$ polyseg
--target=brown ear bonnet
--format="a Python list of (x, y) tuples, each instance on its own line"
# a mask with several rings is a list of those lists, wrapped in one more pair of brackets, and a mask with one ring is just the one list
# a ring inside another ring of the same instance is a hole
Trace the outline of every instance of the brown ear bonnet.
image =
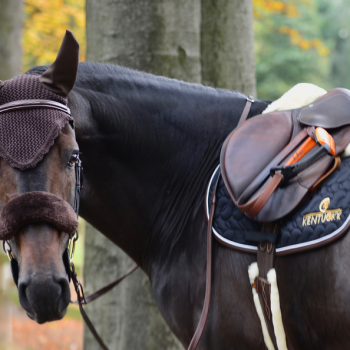
[[(37, 108), (25, 109), (5, 111), (0, 113), (0, 156), (13, 167), (23, 170), (35, 167), (48, 151), (53, 144), (60, 130), (70, 121), (73, 123), (73, 118), (68, 114), (55, 109)], [(37, 75), (27, 75), (19, 76), (5, 82), (3, 87), (0, 91), (0, 108), (4, 105), (14, 101), (25, 100), (46, 100), (55, 101), (67, 106), (67, 99), (51, 92), (42, 86)]]

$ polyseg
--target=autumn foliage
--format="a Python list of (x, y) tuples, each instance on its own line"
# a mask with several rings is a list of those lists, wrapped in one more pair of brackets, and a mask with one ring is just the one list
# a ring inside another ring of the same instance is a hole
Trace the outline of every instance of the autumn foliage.
[[(80, 61), (85, 60), (86, 47), (85, 32), (85, 0), (25, 0), (24, 5), (25, 19), (24, 23), (23, 44), (23, 69), (24, 71), (36, 65), (43, 65), (52, 63), (55, 58), (66, 29), (72, 30), (80, 44)], [(253, 0), (254, 14), (256, 21), (265, 21), (270, 15), (281, 15), (287, 18), (299, 18), (301, 15), (298, 6), (302, 4), (312, 6), (312, 0), (289, 0), (285, 1), (271, 0)], [(288, 36), (291, 44), (296, 46), (303, 50), (307, 50), (314, 49), (320, 55), (329, 55), (329, 50), (320, 39), (316, 38), (308, 39), (298, 30), (289, 26), (282, 25), (279, 29), (279, 32)]]
[[(263, 20), (267, 16), (273, 14), (278, 14), (286, 16), (288, 18), (297, 18), (302, 17), (298, 9), (298, 4), (302, 4), (310, 6), (312, 5), (312, 0), (291, 0), (287, 1), (265, 0), (253, 0), (254, 10), (254, 15), (257, 20)], [(297, 46), (302, 50), (315, 49), (319, 55), (324, 56), (329, 54), (329, 50), (320, 39), (313, 39), (309, 40), (302, 35), (299, 31), (294, 28), (286, 26), (280, 26), (279, 32), (285, 34), (289, 36), (291, 44)]]
[(85, 34), (85, 0), (24, 0), (24, 9), (25, 15), (23, 37), (23, 69), (24, 71), (34, 66), (50, 64), (54, 61), (66, 30), (67, 29), (71, 30), (76, 37), (80, 45), (80, 61), (85, 60), (86, 45)]

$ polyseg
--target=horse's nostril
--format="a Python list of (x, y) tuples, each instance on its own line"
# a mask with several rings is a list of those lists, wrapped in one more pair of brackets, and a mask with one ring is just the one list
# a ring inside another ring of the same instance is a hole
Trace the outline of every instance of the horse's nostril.
[(23, 279), (25, 280), (20, 280), (18, 286), (18, 290), (19, 300), (21, 305), (27, 312), (28, 313), (33, 314), (33, 309), (28, 299), (27, 294), (27, 288), (30, 283), (30, 279)]
[(67, 278), (61, 277), (56, 280), (56, 283), (58, 283), (61, 289), (61, 295), (59, 301), (58, 308), (60, 312), (64, 311), (67, 307), (70, 301), (70, 288), (69, 283), (67, 280)]

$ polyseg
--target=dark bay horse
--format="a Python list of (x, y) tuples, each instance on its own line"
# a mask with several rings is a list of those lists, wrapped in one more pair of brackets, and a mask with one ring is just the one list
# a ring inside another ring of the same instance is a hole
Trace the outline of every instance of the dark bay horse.
[[(156, 302), (166, 322), (185, 347), (189, 344), (200, 317), (204, 300), (206, 259), (206, 234), (207, 224), (204, 208), (204, 198), (206, 186), (213, 171), (218, 164), (221, 145), (228, 134), (237, 124), (247, 98), (235, 92), (186, 83), (105, 64), (80, 63), (75, 85), (69, 96), (69, 104), (75, 121), (76, 145), (73, 131), (67, 123), (47, 155), (36, 167), (22, 172), (12, 168), (1, 159), (0, 166), (0, 197), (2, 206), (7, 203), (7, 193), (15, 191), (21, 193), (38, 190), (52, 192), (71, 202), (73, 175), (61, 165), (74, 161), (68, 157), (79, 148), (84, 167), (85, 181), (81, 198), (80, 215), (93, 225), (137, 262), (149, 277)], [(345, 349), (350, 340), (350, 297), (350, 280), (347, 275), (350, 264), (350, 238), (346, 234), (342, 240), (319, 250), (278, 259), (276, 263), (283, 319), (290, 349)], [(249, 265), (256, 260), (256, 256), (230, 250), (213, 241), (213, 269), (212, 294), (208, 321), (198, 349), (265, 349), (260, 325), (254, 305), (247, 270)], [(68, 283), (61, 257), (67, 244), (67, 237), (48, 223), (26, 224), (10, 242), (20, 266), (19, 287), (20, 302), (30, 317), (41, 323), (62, 318), (69, 301)], [(260, 114), (267, 106), (267, 101), (255, 101), (249, 116)], [(29, 73), (42, 75), (47, 67), (36, 67)]]

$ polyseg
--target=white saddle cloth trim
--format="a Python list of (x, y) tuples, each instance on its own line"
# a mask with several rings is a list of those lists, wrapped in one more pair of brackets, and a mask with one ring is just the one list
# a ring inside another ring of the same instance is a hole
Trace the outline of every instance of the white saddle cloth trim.
[[(267, 327), (258, 295), (258, 294), (255, 289), (256, 288), (252, 288), (253, 298), (256, 310), (261, 323), (264, 340), (265, 344), (268, 349), (269, 350), (275, 350), (274, 346), (270, 337)], [(253, 285), (255, 279), (259, 274), (258, 264), (255, 262), (250, 265), (248, 269), (248, 273), (251, 285)]]
[(286, 337), (283, 324), (281, 312), (280, 308), (280, 304), (279, 293), (277, 283), (277, 278), (275, 269), (271, 269), (267, 274), (267, 279), (271, 286), (271, 297), (270, 295), (271, 303), (271, 309), (272, 317), (274, 328), (274, 333), (275, 333), (278, 350), (287, 350)]
[[(272, 318), (277, 345), (279, 350), (288, 350), (286, 343), (286, 338), (282, 318), (280, 307), (279, 293), (277, 285), (277, 280), (276, 273), (275, 269), (271, 269), (267, 275), (267, 279), (271, 286), (271, 297), (270, 295), (271, 303), (271, 308)], [(252, 288), (253, 298), (256, 310), (260, 320), (262, 328), (263, 335), (266, 346), (269, 350), (275, 350), (269, 334), (263, 313), (258, 294), (254, 288)], [(258, 264), (255, 262), (250, 265), (248, 269), (248, 273), (251, 285), (253, 285), (255, 279), (259, 274)]]

